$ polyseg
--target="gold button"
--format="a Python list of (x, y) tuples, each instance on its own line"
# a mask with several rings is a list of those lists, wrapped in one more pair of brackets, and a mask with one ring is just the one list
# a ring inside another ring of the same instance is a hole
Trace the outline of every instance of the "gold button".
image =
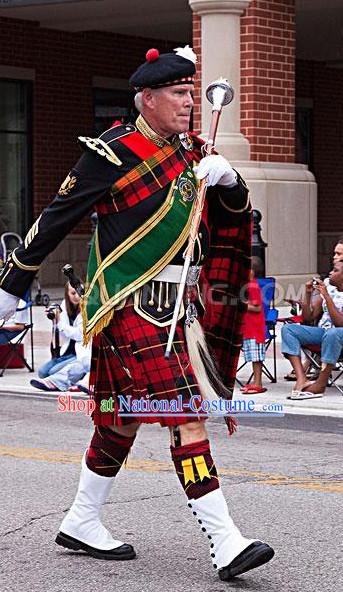
[(198, 235), (201, 240), (203, 236), (201, 232), (199, 232)]

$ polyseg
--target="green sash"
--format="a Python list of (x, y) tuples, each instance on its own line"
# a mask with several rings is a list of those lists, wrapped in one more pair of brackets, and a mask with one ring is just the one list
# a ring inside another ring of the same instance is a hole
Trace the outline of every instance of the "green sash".
[(116, 305), (160, 272), (173, 258), (185, 242), (189, 235), (197, 183), (194, 175), (192, 166), (188, 166), (179, 177), (172, 182), (167, 198), (158, 210), (102, 261), (99, 246), (97, 230), (92, 241), (87, 274), (87, 289), (82, 304), (82, 309), (84, 324), (84, 336), (85, 342), (98, 333), (110, 322)]

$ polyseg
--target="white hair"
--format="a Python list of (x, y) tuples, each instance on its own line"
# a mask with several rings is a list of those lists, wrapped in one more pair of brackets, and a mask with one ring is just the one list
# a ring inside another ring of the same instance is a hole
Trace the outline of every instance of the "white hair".
[(140, 113), (142, 112), (143, 104), (142, 95), (142, 91), (138, 91), (140, 92), (137, 92), (134, 98), (134, 103), (136, 108)]
[[(144, 108), (143, 93), (145, 89), (144, 90), (137, 92), (134, 98), (134, 102), (135, 106), (139, 113), (143, 113)], [(165, 88), (149, 88), (150, 93), (157, 94), (161, 93), (164, 89)]]

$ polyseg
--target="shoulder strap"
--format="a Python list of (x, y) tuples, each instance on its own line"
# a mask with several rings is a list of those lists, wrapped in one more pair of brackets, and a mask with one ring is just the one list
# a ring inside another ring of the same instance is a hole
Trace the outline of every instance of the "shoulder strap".
[(125, 125), (115, 125), (104, 132), (97, 138), (79, 136), (78, 140), (82, 147), (95, 152), (119, 167), (122, 163), (121, 161), (116, 155), (111, 146), (112, 143), (118, 141), (119, 139), (134, 133), (136, 130), (135, 126), (131, 124)]

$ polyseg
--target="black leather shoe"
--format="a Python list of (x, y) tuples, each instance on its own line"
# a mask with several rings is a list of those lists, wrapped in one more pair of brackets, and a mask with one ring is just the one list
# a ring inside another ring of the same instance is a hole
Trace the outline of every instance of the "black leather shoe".
[(124, 544), (114, 549), (108, 550), (100, 550), (86, 544), (60, 531), (54, 541), (59, 545), (69, 549), (76, 550), (74, 551), (80, 550), (84, 551), (88, 554), (96, 558), (106, 560), (128, 560), (136, 558), (136, 553), (132, 545)]
[(272, 559), (274, 555), (274, 550), (267, 544), (260, 541), (256, 541), (250, 545), (237, 556), (228, 566), (224, 567), (219, 570), (219, 578), (223, 581), (229, 581), (236, 576), (262, 565)]

